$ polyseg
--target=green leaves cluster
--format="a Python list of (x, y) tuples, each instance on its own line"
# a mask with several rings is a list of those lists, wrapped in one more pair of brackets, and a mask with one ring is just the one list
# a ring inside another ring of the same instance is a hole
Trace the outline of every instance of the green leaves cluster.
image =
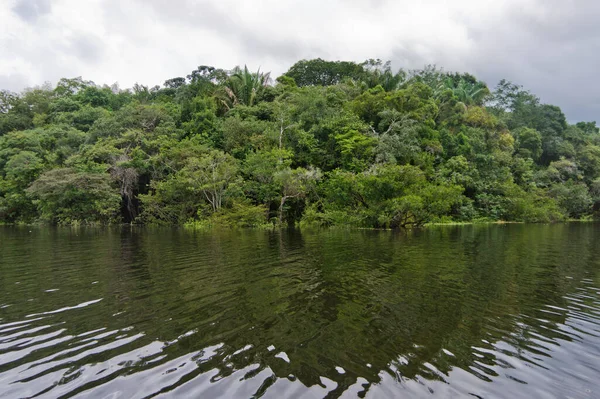
[(432, 222), (490, 220), (544, 222), (593, 217), (600, 209), (600, 134), (595, 122), (580, 122), (570, 126), (560, 108), (542, 103), (535, 95), (503, 79), (493, 91), (470, 74), (449, 73), (430, 65), (422, 70), (392, 70), (391, 63), (373, 59), (359, 63), (315, 59), (299, 61), (273, 83), (269, 73), (237, 67), (230, 71), (202, 65), (185, 77), (174, 77), (160, 86), (149, 87), (137, 84), (130, 90), (98, 85), (80, 78), (60, 80), (55, 88), (48, 85), (19, 93), (0, 92), (0, 223), (48, 222), (53, 224), (106, 223), (186, 224), (199, 227), (229, 226), (236, 227), (305, 224), (397, 228), (420, 226)]

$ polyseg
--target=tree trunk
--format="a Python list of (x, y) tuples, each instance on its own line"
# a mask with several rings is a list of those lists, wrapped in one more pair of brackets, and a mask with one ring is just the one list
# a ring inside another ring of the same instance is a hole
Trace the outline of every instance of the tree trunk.
[(265, 210), (265, 219), (268, 223), (270, 220), (270, 205), (271, 205), (270, 201), (266, 201), (264, 202)]
[(288, 197), (286, 196), (282, 196), (279, 208), (279, 224), (282, 225), (283, 223), (283, 208), (286, 201)]
[(283, 121), (280, 127), (279, 142), (279, 148), (281, 151), (282, 147), (282, 142), (284, 130), (283, 123)]

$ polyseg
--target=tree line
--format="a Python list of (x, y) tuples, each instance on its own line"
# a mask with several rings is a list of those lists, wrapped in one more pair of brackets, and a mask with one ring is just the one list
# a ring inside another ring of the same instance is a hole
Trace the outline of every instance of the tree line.
[(569, 123), (559, 107), (542, 103), (539, 98), (521, 86), (502, 79), (493, 90), (471, 74), (447, 72), (431, 65), (421, 70), (393, 70), (390, 63), (372, 59), (361, 63), (317, 59), (299, 61), (274, 81), (268, 73), (237, 67), (230, 71), (202, 65), (185, 77), (175, 77), (154, 88), (137, 84), (131, 89), (98, 85), (80, 78), (62, 79), (54, 86), (48, 84), (16, 93), (0, 90), (0, 223), (98, 224), (123, 223), (245, 227), (294, 225), (345, 226), (384, 228), (414, 227), (433, 222), (503, 221), (548, 222), (595, 217), (600, 209), (600, 134), (595, 122)]

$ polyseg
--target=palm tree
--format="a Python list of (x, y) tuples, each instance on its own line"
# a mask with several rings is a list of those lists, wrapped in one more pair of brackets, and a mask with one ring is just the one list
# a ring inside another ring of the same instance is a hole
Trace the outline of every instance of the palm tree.
[(467, 106), (476, 105), (481, 105), (486, 97), (490, 94), (490, 91), (485, 83), (481, 82), (472, 83), (464, 80), (461, 80), (458, 84), (454, 90), (454, 93), (457, 98)]
[(442, 81), (434, 91), (434, 96), (438, 99), (442, 97), (445, 92), (451, 91), (453, 96), (466, 108), (473, 106), (477, 106), (482, 105), (485, 99), (490, 93), (490, 91), (485, 83), (480, 81), (476, 82), (471, 82), (461, 78), (457, 83), (453, 78), (449, 76)]
[(370, 59), (359, 65), (361, 65), (364, 69), (363, 79), (368, 86), (372, 88), (378, 85), (381, 85), (385, 91), (390, 91), (397, 90), (407, 77), (406, 72), (401, 69), (396, 73), (392, 72), (390, 60), (384, 63), (379, 59), (376, 60)]
[(259, 68), (256, 73), (250, 72), (246, 65), (243, 69), (237, 67), (232, 70), (230, 76), (225, 83), (222, 90), (218, 96), (222, 104), (228, 109), (230, 109), (239, 104), (250, 106), (254, 105), (258, 97), (270, 83), (270, 73), (262, 73)]

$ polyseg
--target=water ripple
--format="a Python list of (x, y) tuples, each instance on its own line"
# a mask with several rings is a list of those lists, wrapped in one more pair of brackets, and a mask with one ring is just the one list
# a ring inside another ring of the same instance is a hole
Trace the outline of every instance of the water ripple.
[(591, 224), (545, 226), (498, 226), (430, 229), (408, 233), (354, 231), (268, 232), (257, 231), (197, 233), (175, 230), (111, 229), (34, 229), (31, 233), (15, 228), (0, 228), (0, 398), (55, 398), (248, 397), (349, 398), (477, 397), (594, 398), (600, 394), (600, 253), (599, 226)]

